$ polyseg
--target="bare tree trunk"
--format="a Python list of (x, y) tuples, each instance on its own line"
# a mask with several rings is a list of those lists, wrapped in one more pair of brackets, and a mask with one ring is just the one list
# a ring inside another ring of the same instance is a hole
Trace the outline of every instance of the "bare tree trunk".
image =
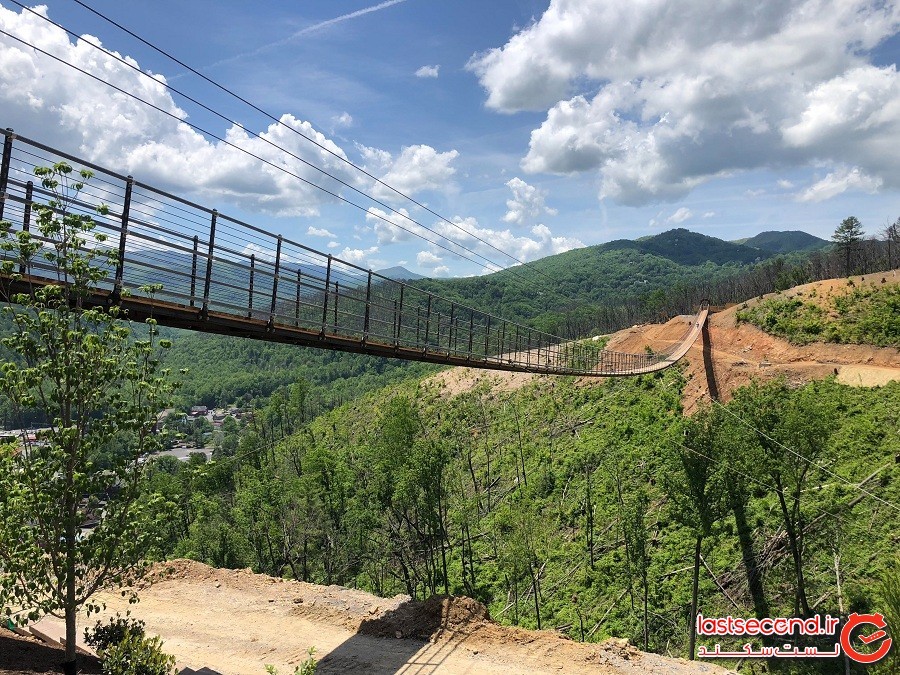
[(696, 638), (696, 626), (698, 598), (699, 571), (700, 563), (702, 537), (698, 535), (696, 539), (695, 554), (694, 561), (692, 594), (689, 633), (689, 660), (694, 660), (695, 656)]
[(532, 579), (532, 588), (536, 613), (537, 627), (539, 631), (542, 626), (541, 622), (540, 599), (540, 588), (538, 578), (535, 572), (533, 563), (529, 561), (529, 569)]

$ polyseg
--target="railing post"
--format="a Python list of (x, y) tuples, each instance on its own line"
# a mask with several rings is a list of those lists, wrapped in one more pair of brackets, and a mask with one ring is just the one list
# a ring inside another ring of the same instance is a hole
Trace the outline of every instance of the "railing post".
[(402, 317), (404, 294), (405, 286), (401, 285), (399, 301), (396, 312), (396, 333), (395, 346), (399, 346), (399, 342), (402, 334)]
[(469, 340), (468, 341), (468, 358), (471, 359), (473, 346), (474, 332), (474, 310), (470, 308)]
[(490, 331), (490, 315), (488, 315), (486, 324), (485, 333), (484, 360), (487, 360), (488, 356), (489, 341)]
[(365, 342), (368, 338), (370, 323), (370, 308), (371, 296), (372, 272), (370, 269), (368, 273), (365, 305), (364, 318), (363, 342)]
[(326, 279), (325, 277), (323, 306), (322, 323), (321, 333), (324, 335), (327, 323), (328, 301), (328, 295), (330, 283), (332, 255), (328, 254), (327, 258)]
[[(33, 181), (28, 181), (26, 185), (25, 201), (24, 210), (22, 232), (28, 232), (30, 228), (30, 219), (32, 207), (33, 189)], [(25, 274), (26, 270), (26, 266), (24, 262), (20, 263), (19, 274)]]
[(203, 304), (201, 310), (201, 315), (204, 319), (208, 317), (211, 282), (212, 267), (214, 250), (215, 235), (218, 212), (214, 209), (211, 215), (210, 232), (208, 250), (206, 274), (205, 273)]
[(118, 302), (121, 296), (121, 292), (123, 284), (124, 263), (127, 233), (130, 216), (130, 204), (132, 196), (134, 178), (129, 175), (126, 179), (126, 186), (121, 218), (120, 236), (117, 263), (114, 285), (111, 298), (113, 302)]
[(248, 308), (248, 318), (252, 318), (254, 289), (255, 273), (255, 254), (251, 254), (250, 259), (249, 289)]
[(501, 325), (501, 330), (499, 334), (499, 343), (498, 348), (500, 360), (502, 363), (505, 347), (505, 334), (506, 320)]
[(455, 304), (451, 302), (451, 309), (449, 321), (448, 346), (448, 352), (456, 351), (453, 348), (454, 325), (455, 313)]
[(420, 339), (420, 334), (421, 312), (421, 307), (417, 306), (416, 309), (416, 345), (418, 346)]
[(532, 347), (531, 336), (532, 331), (530, 327), (528, 330), (528, 335), (526, 344), (527, 364), (530, 369), (531, 363), (531, 345)]
[(335, 281), (335, 291), (333, 311), (333, 332), (337, 334), (338, 324), (338, 312), (339, 290), (339, 282)]
[(196, 282), (197, 268), (199, 238), (195, 235), (193, 238), (193, 246), (192, 263), (190, 287), (190, 297), (189, 306), (194, 307), (195, 303)]
[(428, 343), (429, 339), (430, 325), (430, 320), (432, 304), (432, 297), (429, 293), (428, 298), (426, 313), (424, 344), (425, 351), (427, 351)]
[(11, 161), (11, 157), (12, 147), (15, 136), (11, 128), (7, 128), (6, 131), (2, 154), (2, 160), (0, 160), (0, 219), (3, 218), (5, 204), (7, 197), (8, 178)]
[(300, 317), (301, 288), (301, 279), (302, 273), (300, 268), (298, 266), (297, 273), (296, 287), (295, 314), (295, 324), (299, 329)]
[(398, 323), (397, 319), (398, 315), (397, 311), (398, 307), (398, 303), (397, 299), (393, 299), (393, 320), (392, 325), (394, 345), (395, 347), (398, 346)]
[(276, 308), (278, 285), (280, 270), (281, 255), (283, 239), (283, 236), (279, 234), (277, 238), (277, 242), (275, 266), (275, 270), (273, 280), (272, 294), (268, 326), (270, 330), (274, 327), (274, 320)]
[(518, 355), (519, 349), (519, 343), (520, 339), (519, 330), (519, 326), (520, 325), (516, 324), (516, 329), (515, 344), (513, 349), (513, 353), (516, 359), (521, 359)]
[(441, 324), (441, 315), (439, 311), (437, 314), (437, 322), (435, 340), (436, 346), (439, 350), (441, 346), (440, 342)]

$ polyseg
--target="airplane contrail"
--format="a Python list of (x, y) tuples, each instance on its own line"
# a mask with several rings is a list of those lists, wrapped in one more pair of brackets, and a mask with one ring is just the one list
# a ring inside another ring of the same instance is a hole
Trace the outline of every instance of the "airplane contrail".
[(269, 43), (257, 49), (232, 56), (214, 63), (207, 67), (211, 68), (233, 62), (246, 57), (255, 56), (290, 43), (298, 38), (336, 24), (356, 18), (371, 13), (382, 10), (407, 1), (408, 0), (386, 0), (378, 4), (364, 8), (308, 26), (294, 33), (287, 37), (273, 43)]

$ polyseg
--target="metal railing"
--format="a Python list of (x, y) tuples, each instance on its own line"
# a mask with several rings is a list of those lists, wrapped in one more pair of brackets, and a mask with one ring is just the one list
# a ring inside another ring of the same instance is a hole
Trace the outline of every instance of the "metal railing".
[[(385, 356), (483, 368), (570, 375), (631, 375), (667, 368), (686, 352), (706, 317), (703, 308), (682, 342), (662, 353), (633, 354), (602, 350), (590, 341), (573, 342), (475, 309), (392, 279), (118, 173), (6, 130), (0, 167), (0, 218), (40, 239), (32, 221), (32, 204), (45, 203), (54, 196), (32, 180), (35, 168), (64, 161), (93, 171), (94, 176), (67, 206), (70, 212), (91, 214), (114, 261), (98, 288), (97, 302), (119, 302), (133, 315), (145, 312), (148, 301), (160, 323), (208, 331)], [(53, 269), (36, 259), (20, 268), (20, 283), (57, 283)], [(141, 286), (163, 284), (150, 300), (139, 300)], [(109, 207), (103, 216), (96, 212), (100, 203)]]

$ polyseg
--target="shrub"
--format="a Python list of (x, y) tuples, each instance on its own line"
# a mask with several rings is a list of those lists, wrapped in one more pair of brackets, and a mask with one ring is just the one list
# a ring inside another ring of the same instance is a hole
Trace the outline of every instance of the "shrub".
[(124, 617), (117, 613), (114, 618), (110, 618), (106, 624), (98, 620), (93, 629), (85, 629), (85, 642), (95, 648), (102, 662), (104, 675), (170, 675), (175, 669), (175, 658), (162, 652), (162, 640), (158, 637), (145, 637), (145, 622), (131, 618), (129, 614)]
[(93, 629), (85, 628), (85, 643), (99, 651), (105, 650), (122, 642), (129, 633), (142, 638), (145, 634), (145, 622), (130, 618), (130, 612), (123, 618), (118, 612), (115, 617), (109, 618), (108, 623), (104, 624), (98, 620)]
[(130, 632), (126, 632), (121, 642), (100, 652), (104, 675), (171, 675), (175, 668), (175, 660), (173, 656), (166, 654), (162, 651), (162, 641), (158, 636), (147, 637)]

